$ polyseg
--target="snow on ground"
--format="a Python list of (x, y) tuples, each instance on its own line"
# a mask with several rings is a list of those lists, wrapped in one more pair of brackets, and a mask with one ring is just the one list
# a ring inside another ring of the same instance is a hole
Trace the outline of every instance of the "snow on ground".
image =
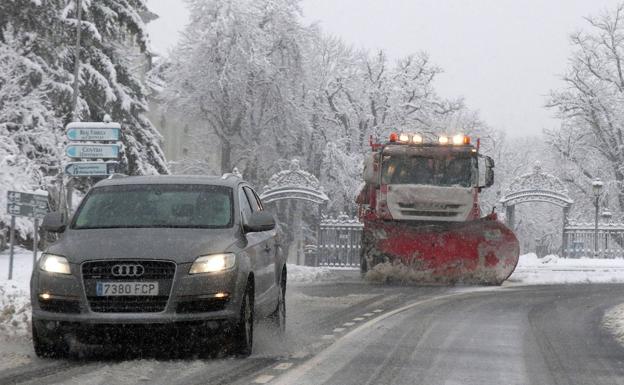
[(19, 335), (28, 335), (30, 326), (30, 315), (29, 284), (32, 267), (32, 252), (21, 248), (16, 248), (15, 253), (13, 269), (13, 279), (8, 281), (9, 255), (9, 251), (7, 250), (0, 252), (0, 337), (14, 336)]
[(605, 314), (603, 318), (603, 325), (607, 330), (613, 334), (620, 344), (624, 344), (624, 303), (611, 308)]
[(334, 276), (333, 270), (327, 267), (319, 267), (303, 266), (291, 264), (287, 264), (287, 276), (288, 282), (314, 282), (326, 280), (333, 278)]
[(560, 258), (555, 255), (550, 255), (543, 258), (538, 258), (534, 253), (521, 255), (517, 268), (507, 282), (525, 284), (603, 283), (619, 283), (624, 282), (624, 259), (604, 259), (588, 258), (568, 259)]

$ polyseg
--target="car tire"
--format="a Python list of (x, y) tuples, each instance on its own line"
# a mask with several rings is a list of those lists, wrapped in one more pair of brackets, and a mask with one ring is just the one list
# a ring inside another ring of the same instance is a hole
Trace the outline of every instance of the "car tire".
[(69, 356), (69, 346), (62, 338), (59, 334), (52, 342), (46, 340), (41, 336), (45, 334), (43, 331), (43, 325), (36, 321), (32, 321), (32, 334), (33, 346), (36, 356), (42, 358), (65, 358)]
[(279, 293), (277, 306), (274, 312), (269, 316), (274, 326), (280, 335), (284, 335), (286, 326), (286, 300), (285, 296), (286, 292), (286, 281), (285, 272), (284, 272), (280, 281)]
[(251, 287), (248, 287), (245, 292), (241, 305), (240, 318), (234, 330), (234, 337), (235, 353), (241, 357), (247, 357), (252, 354), (253, 344), (254, 318), (254, 307), (252, 295), (253, 292)]

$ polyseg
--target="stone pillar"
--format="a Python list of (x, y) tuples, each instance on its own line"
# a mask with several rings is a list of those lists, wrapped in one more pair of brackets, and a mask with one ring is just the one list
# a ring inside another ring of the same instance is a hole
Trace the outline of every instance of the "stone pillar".
[(298, 200), (293, 200), (291, 203), (291, 210), (293, 210), (292, 217), (293, 217), (292, 228), (293, 240), (289, 248), (288, 262), (294, 264), (302, 265), (305, 263), (304, 244), (303, 246), (304, 240), (302, 214), (302, 202)]
[(509, 228), (513, 231), (514, 230), (515, 222), (515, 208), (514, 204), (509, 206), (505, 206), (506, 214), (506, 223)]
[(565, 250), (567, 243), (567, 235), (565, 229), (568, 223), (568, 217), (570, 209), (570, 206), (567, 206), (563, 208), (562, 222), (562, 243), (560, 252), (562, 257), (567, 259), (567, 255)]

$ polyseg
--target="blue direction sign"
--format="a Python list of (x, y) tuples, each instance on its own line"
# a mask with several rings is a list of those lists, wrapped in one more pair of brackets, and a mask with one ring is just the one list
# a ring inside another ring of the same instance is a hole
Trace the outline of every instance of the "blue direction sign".
[(66, 165), (65, 168), (65, 174), (72, 176), (106, 176), (110, 175), (114, 173), (118, 164), (117, 162), (74, 162)]
[(121, 128), (120, 123), (81, 122), (74, 122), (68, 124), (66, 128), (66, 135), (70, 141), (116, 141), (120, 140)]
[(66, 155), (72, 158), (97, 159), (118, 159), (120, 147), (118, 144), (73, 144), (66, 147)]

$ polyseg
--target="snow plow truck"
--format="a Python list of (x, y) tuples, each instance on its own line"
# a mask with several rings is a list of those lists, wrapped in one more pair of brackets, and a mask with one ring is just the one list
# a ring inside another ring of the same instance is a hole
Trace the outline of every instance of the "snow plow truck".
[(519, 257), (519, 242), (513, 232), (498, 219), (494, 210), (482, 218), (478, 194), (494, 182), (494, 160), (479, 153), (480, 141), (473, 144), (470, 137), (465, 135), (440, 136), (428, 142), (420, 134), (392, 133), (387, 143), (371, 142), (372, 154), (365, 159), (363, 176), (365, 184), (356, 200), (363, 228), (360, 266), (362, 274), (370, 278), (380, 274), (412, 282), (428, 284), (476, 284), (499, 285), (509, 277), (516, 267)]

